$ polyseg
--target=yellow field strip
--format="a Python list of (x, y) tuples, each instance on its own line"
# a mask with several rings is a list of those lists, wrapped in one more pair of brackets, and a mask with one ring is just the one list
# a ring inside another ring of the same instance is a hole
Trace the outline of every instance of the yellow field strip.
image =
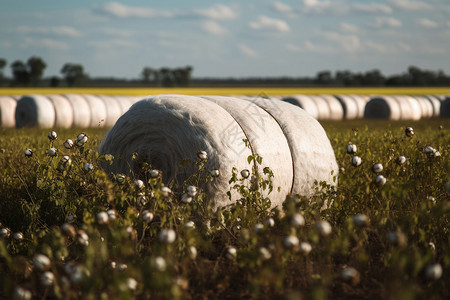
[(64, 94), (68, 93), (85, 94), (122, 95), (134, 95), (138, 96), (147, 95), (170, 94), (203, 95), (282, 95), (305, 94), (348, 94), (371, 95), (450, 95), (450, 87), (442, 87), (423, 88), (419, 87), (405, 88), (388, 88), (384, 87), (380, 88), (284, 88), (237, 88), (231, 87), (229, 88), (0, 88), (0, 95), (15, 95), (38, 94)]

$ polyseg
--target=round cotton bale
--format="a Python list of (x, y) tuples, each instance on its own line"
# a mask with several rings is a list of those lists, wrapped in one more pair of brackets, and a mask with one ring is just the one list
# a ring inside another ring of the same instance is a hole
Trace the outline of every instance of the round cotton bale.
[(319, 113), (318, 109), (315, 102), (308, 96), (304, 95), (291, 95), (293, 96), (284, 97), (282, 101), (293, 104), (300, 107), (301, 108), (311, 115), (313, 118), (318, 119)]
[(110, 96), (100, 95), (95, 95), (104, 102), (106, 109), (106, 119), (104, 123), (105, 124), (104, 126), (109, 128), (113, 126), (115, 124), (122, 114), (122, 109), (117, 99), (114, 98)]
[(83, 94), (82, 96), (86, 99), (90, 108), (91, 114), (90, 128), (91, 127), (93, 128), (98, 127), (104, 127), (107, 117), (107, 109), (105, 104), (103, 100), (96, 96), (95, 95)]
[(65, 94), (64, 96), (68, 99), (72, 106), (73, 112), (73, 125), (71, 126), (82, 128), (86, 128), (90, 127), (91, 121), (91, 112), (90, 107), (86, 99), (80, 95), (74, 94)]
[(402, 114), (401, 120), (420, 120), (422, 114), (422, 110), (420, 105), (419, 104), (414, 98), (407, 96), (395, 96), (394, 98), (399, 102)]
[(372, 97), (370, 101), (366, 104), (364, 112), (364, 118), (373, 119), (383, 119), (396, 120), (400, 120), (401, 116), (400, 106), (397, 100), (392, 97), (388, 96), (375, 96), (377, 97)]
[[(261, 167), (256, 164), (253, 166), (258, 169), (258, 174), (262, 174), (263, 168), (268, 167), (273, 171), (274, 176), (273, 181), (274, 191), (280, 188), (280, 193), (275, 192), (271, 194), (270, 198), (273, 206), (281, 205), (285, 199), (286, 195), (291, 193), (293, 182), (293, 163), (288, 142), (280, 126), (274, 118), (266, 111), (254, 103), (237, 98), (218, 96), (206, 96), (202, 98), (212, 101), (217, 104), (227, 111), (241, 127), (248, 141), (248, 144), (253, 154), (257, 154), (263, 158)], [(241, 152), (242, 146), (234, 151)], [(267, 100), (272, 101), (281, 102), (277, 100)]]
[(357, 113), (357, 118), (363, 118), (366, 104), (370, 101), (370, 97), (365, 95), (350, 95), (350, 97), (354, 99), (356, 103), (357, 107), (358, 115)]
[[(253, 153), (245, 145), (243, 141), (246, 137), (240, 126), (226, 110), (211, 101), (199, 97), (179, 95), (161, 95), (142, 100), (134, 104), (127, 113), (122, 116), (108, 132), (106, 137), (99, 149), (99, 153), (109, 153), (115, 157), (112, 165), (105, 165), (105, 170), (117, 173), (132, 174), (139, 174), (143, 162), (148, 162), (155, 168), (162, 170), (163, 182), (168, 183), (172, 181), (180, 187), (186, 179), (196, 171), (195, 167), (185, 168), (179, 167), (179, 162), (184, 159), (197, 160), (197, 152), (204, 149), (208, 154), (208, 159), (205, 166), (207, 170), (218, 169), (220, 173), (218, 177), (213, 179), (205, 188), (210, 200), (214, 202), (214, 207), (230, 204), (227, 193), (231, 187), (228, 182), (232, 175), (232, 167), (242, 170), (250, 168), (246, 158)], [(233, 190), (231, 199), (235, 199), (240, 196)], [(137, 153), (137, 159), (132, 159), (133, 153)]]
[(422, 118), (429, 118), (433, 117), (433, 113), (434, 113), (432, 104), (431, 103), (426, 97), (422, 96), (417, 96), (413, 97), (419, 104), (421, 106), (422, 114)]
[(331, 114), (330, 107), (325, 99), (319, 96), (315, 95), (311, 95), (310, 97), (316, 105), (316, 106), (318, 110), (318, 120), (328, 120), (331, 118)]
[(34, 94), (24, 96), (18, 101), (15, 113), (16, 126), (17, 128), (26, 127), (52, 128), (55, 123), (55, 110), (52, 102), (45, 96), (41, 95)]
[(336, 97), (331, 95), (320, 95), (327, 103), (330, 109), (330, 120), (342, 120), (344, 117), (344, 113), (342, 105)]
[(354, 98), (347, 95), (337, 95), (336, 97), (341, 104), (343, 108), (344, 118), (348, 120), (351, 119), (355, 119), (359, 117), (358, 112), (359, 106), (358, 108), (357, 102)]
[(429, 101), (431, 104), (433, 108), (433, 117), (439, 117), (440, 115), (441, 101), (437, 98), (433, 96), (425, 96)]
[(282, 130), (288, 142), (292, 157), (294, 172), (294, 177), (292, 189), (292, 194), (296, 195), (300, 195), (308, 197), (315, 193), (315, 181), (320, 182), (325, 182), (334, 186), (338, 182), (333, 180), (333, 176), (338, 176), (338, 166), (335, 157), (335, 155), (325, 131), (318, 121), (300, 107), (292, 105), (283, 101), (275, 102), (262, 98), (248, 99), (265, 110), (280, 124)]
[(54, 94), (50, 94), (52, 95), (47, 95), (47, 97), (52, 103), (54, 107), (55, 113), (55, 127), (60, 128), (71, 128), (73, 124), (73, 109), (71, 104), (69, 100), (63, 96)]
[(9, 96), (0, 96), (0, 127), (7, 128), (13, 128), (16, 126), (15, 117), (15, 112), (17, 104), (17, 101), (13, 98)]
[(122, 115), (125, 114), (134, 103), (127, 97), (121, 96), (114, 96), (114, 97), (118, 102), (120, 106), (122, 111)]
[(450, 97), (448, 97), (441, 103), (440, 112), (440, 116), (444, 118), (450, 118)]

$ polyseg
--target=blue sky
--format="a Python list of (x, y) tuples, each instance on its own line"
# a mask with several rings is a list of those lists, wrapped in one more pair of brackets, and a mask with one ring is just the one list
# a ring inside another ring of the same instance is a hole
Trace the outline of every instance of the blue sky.
[[(126, 78), (137, 78), (145, 65), (155, 68), (193, 65), (195, 77), (211, 76), (218, 77), (275, 76), (313, 76), (320, 70), (337, 70), (366, 71), (376, 68), (388, 75), (403, 72), (411, 65), (434, 70), (442, 69), (450, 75), (450, 0), (367, 0), (215, 1), (146, 1), (140, 0), (118, 1), (94, 1), (80, 0), (74, 1), (26, 0), (18, 1), (0, 0), (0, 57), (12, 62), (18, 59), (25, 61), (32, 55), (41, 56), (48, 64), (44, 76), (60, 75), (60, 70), (65, 62), (81, 63), (88, 74), (94, 77), (107, 76)], [(10, 75), (9, 64), (4, 73)]]

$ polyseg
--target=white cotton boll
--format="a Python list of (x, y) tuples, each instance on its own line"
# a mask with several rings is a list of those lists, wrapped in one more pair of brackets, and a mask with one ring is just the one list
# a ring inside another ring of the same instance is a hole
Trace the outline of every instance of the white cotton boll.
[(433, 203), (437, 202), (436, 201), (435, 197), (431, 196), (427, 196), (427, 200)]
[(18, 241), (24, 240), (23, 239), (24, 237), (22, 233), (21, 232), (17, 232), (13, 234), (13, 238)]
[(181, 198), (181, 202), (186, 203), (184, 204), (188, 204), (192, 202), (193, 198), (189, 195), (185, 193), (186, 194), (183, 194)]
[(425, 276), (426, 274), (427, 279), (432, 280), (437, 280), (441, 278), (443, 271), (442, 266), (439, 264), (434, 264), (428, 266), (425, 271)]
[(165, 186), (161, 188), (161, 192), (164, 197), (168, 197), (171, 193), (172, 192), (171, 189)]
[(88, 138), (87, 134), (83, 133), (82, 133), (78, 135), (76, 140), (75, 143), (78, 147), (82, 147), (88, 140)]
[(292, 236), (292, 235), (284, 238), (284, 243), (285, 247), (289, 249), (296, 248), (297, 248), (299, 244), (299, 240), (296, 236)]
[(241, 171), (241, 176), (244, 178), (248, 178), (250, 175), (250, 171), (247, 169), (245, 169)]
[(360, 279), (360, 274), (355, 268), (351, 267), (346, 267), (348, 268), (343, 269), (341, 273), (341, 278), (345, 281), (355, 285), (355, 284), (359, 283)]
[(196, 187), (191, 185), (192, 186), (188, 186), (186, 189), (188, 195), (192, 197), (194, 197), (197, 193), (197, 189)]
[(387, 179), (382, 175), (377, 175), (375, 179), (375, 183), (379, 186), (381, 187), (382, 186), (386, 183)]
[(45, 271), (49, 269), (50, 267), (51, 262), (49, 258), (46, 256), (42, 254), (36, 254), (33, 259), (33, 263), (34, 267), (40, 271)]
[(127, 286), (129, 290), (136, 290), (138, 283), (134, 278), (128, 278), (127, 282)]
[(40, 278), (42, 286), (50, 286), (54, 284), (55, 278), (54, 274), (51, 272), (47, 271), (42, 274)]
[(198, 158), (202, 160), (206, 160), (208, 156), (206, 151), (200, 150), (202, 151), (198, 151), (197, 156)]
[(274, 227), (275, 225), (275, 220), (271, 217), (270, 217), (266, 219), (265, 223), (267, 227)]
[(158, 170), (153, 170), (155, 169), (151, 170), (150, 170), (149, 174), (151, 178), (155, 178), (159, 177), (160, 173)]
[(190, 221), (186, 222), (184, 227), (188, 230), (189, 230), (195, 229), (195, 223), (193, 221)]
[(144, 186), (144, 182), (141, 180), (139, 179), (134, 181), (134, 185), (139, 189), (143, 188)]
[(93, 164), (89, 163), (85, 163), (83, 167), (84, 169), (84, 171), (88, 172), (93, 170), (94, 168)]
[(109, 220), (113, 221), (114, 220), (117, 218), (116, 212), (117, 211), (113, 209), (109, 209), (106, 213), (107, 213)]
[(57, 149), (55, 148), (51, 148), (47, 150), (47, 154), (51, 157), (55, 157), (57, 154)]
[(211, 176), (214, 177), (218, 177), (220, 175), (220, 171), (218, 169), (214, 169), (210, 171)]
[(261, 233), (264, 229), (264, 225), (260, 223), (259, 223), (255, 225), (254, 228), (255, 233)]
[(237, 249), (233, 247), (228, 247), (226, 251), (226, 257), (231, 260), (234, 260), (237, 256)]
[(412, 137), (414, 135), (414, 131), (412, 127), (408, 127), (405, 129), (405, 133), (407, 137)]
[(348, 146), (347, 144), (346, 150), (347, 148), (347, 153), (350, 154), (355, 154), (357, 151), (357, 146), (354, 144), (349, 144)]
[(377, 163), (372, 166), (372, 170), (374, 173), (378, 173), (383, 171), (383, 165), (381, 163)]
[(309, 254), (312, 250), (312, 247), (310, 243), (306, 242), (301, 242), (300, 245), (299, 249), (301, 253), (303, 253), (305, 255)]
[(332, 229), (330, 223), (324, 220), (317, 222), (315, 226), (318, 232), (321, 236), (327, 236), (331, 233)]
[(406, 161), (406, 157), (404, 156), (399, 156), (396, 161), (397, 161), (398, 164), (401, 165), (405, 163)]
[(49, 132), (48, 136), (49, 140), (50, 140), (52, 141), (57, 139), (57, 133), (54, 131), (50, 131), (52, 132)]
[(145, 194), (146, 193), (141, 192), (139, 193), (138, 194), (138, 195), (136, 199), (136, 201), (138, 205), (138, 206), (142, 207), (142, 206), (146, 205), (146, 204), (148, 200)]
[(16, 287), (14, 292), (13, 299), (16, 300), (30, 300), (32, 299), (32, 295), (31, 291), (30, 291), (19, 286), (17, 287)]
[(71, 149), (72, 148), (74, 144), (72, 140), (71, 139), (67, 139), (64, 143), (64, 147), (67, 149)]
[(305, 220), (302, 214), (298, 213), (297, 213), (293, 215), (290, 222), (291, 226), (295, 227), (297, 228), (305, 225)]
[(143, 222), (148, 223), (149, 223), (153, 220), (154, 216), (150, 211), (146, 210), (145, 210), (141, 213), (141, 217), (143, 221)]
[(162, 272), (166, 270), (166, 262), (164, 258), (160, 256), (159, 256), (155, 258), (154, 263), (155, 268), (159, 271)]
[(174, 230), (172, 229), (163, 229), (159, 234), (159, 239), (162, 243), (167, 244), (171, 244), (175, 241), (176, 237), (176, 234)]
[(438, 151), (437, 150), (430, 146), (428, 146), (424, 148), (424, 152), (428, 157), (432, 157), (436, 155), (434, 154)]
[(198, 253), (196, 247), (192, 246), (191, 245), (188, 249), (188, 253), (190, 258), (194, 260), (195, 259), (196, 259)]
[(84, 246), (88, 246), (89, 244), (89, 237), (85, 231), (81, 230), (80, 230), (77, 232), (78, 236), (77, 240), (78, 242), (79, 243)]
[(363, 214), (358, 214), (354, 216), (353, 219), (354, 224), (359, 227), (364, 227), (369, 225), (370, 224), (370, 220), (369, 217)]
[(387, 237), (389, 243), (395, 246), (406, 246), (407, 242), (407, 238), (402, 232), (398, 231), (396, 231), (388, 233)]
[(119, 265), (118, 263), (117, 269), (122, 272), (126, 270), (128, 268), (127, 264), (121, 263)]
[(259, 250), (260, 255), (263, 260), (269, 260), (272, 256), (272, 255), (268, 249), (264, 247), (260, 247)]
[(26, 149), (24, 152), (25, 156), (30, 157), (34, 154), (33, 153), (32, 149)]
[(6, 228), (7, 227), (2, 227), (0, 230), (0, 237), (3, 238), (8, 238), (10, 237), (10, 233), (11, 233), (10, 229)]
[(101, 212), (99, 212), (96, 217), (97, 219), (98, 224), (103, 225), (108, 224), (109, 222), (109, 217), (108, 213), (107, 213), (103, 211)]
[(352, 165), (356, 167), (360, 166), (362, 162), (362, 159), (358, 156), (353, 156), (352, 159)]

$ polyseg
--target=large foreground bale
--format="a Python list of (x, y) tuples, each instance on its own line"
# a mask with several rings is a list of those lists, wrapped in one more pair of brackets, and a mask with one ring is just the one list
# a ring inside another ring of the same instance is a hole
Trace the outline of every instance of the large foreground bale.
[(67, 94), (64, 96), (68, 99), (72, 106), (73, 112), (73, 126), (83, 128), (89, 128), (91, 123), (91, 110), (87, 101), (87, 100), (80, 95), (76, 94)]
[(17, 104), (17, 101), (13, 98), (9, 96), (0, 96), (0, 127), (7, 128), (13, 128), (16, 126), (15, 117), (15, 112)]
[(377, 97), (372, 97), (370, 101), (366, 104), (364, 114), (364, 118), (373, 119), (381, 119), (396, 120), (400, 120), (401, 117), (400, 106), (397, 100), (392, 97), (388, 96), (375, 96)]
[[(230, 204), (226, 193), (230, 188), (228, 181), (231, 177), (233, 166), (240, 170), (251, 169), (246, 159), (249, 155), (257, 153), (263, 157), (263, 166), (268, 166), (274, 171), (275, 181), (274, 190), (270, 196), (273, 205), (280, 205), (289, 192), (300, 195), (309, 196), (314, 193), (315, 181), (325, 181), (333, 185), (333, 177), (338, 171), (334, 153), (323, 129), (317, 121), (302, 109), (281, 101), (253, 98), (245, 103), (238, 99), (214, 96), (201, 98), (192, 96), (172, 95), (161, 95), (137, 102), (117, 122), (111, 129), (100, 147), (98, 152), (113, 154), (115, 158), (113, 164), (105, 166), (106, 170), (117, 173), (138, 174), (144, 161), (151, 163), (153, 167), (162, 170), (164, 182), (174, 181), (179, 187), (195, 170), (178, 167), (180, 160), (187, 158), (195, 161), (199, 150), (208, 151), (207, 169), (218, 169), (221, 175), (206, 186), (207, 192), (216, 207)], [(243, 139), (248, 139), (248, 147), (244, 146)], [(282, 193), (278, 194), (275, 190), (280, 186)], [(236, 200), (238, 195), (233, 192), (232, 199)], [(137, 159), (132, 159), (133, 153), (137, 153)]]
[(313, 99), (306, 95), (291, 95), (293, 96), (288, 96), (281, 99), (285, 102), (287, 102), (300, 107), (301, 108), (311, 115), (313, 118), (318, 119), (319, 115), (319, 112), (317, 107), (316, 104)]
[(55, 127), (62, 128), (71, 128), (73, 124), (73, 115), (74, 115), (72, 106), (69, 100), (63, 96), (59, 95), (54, 95), (50, 94), (52, 95), (47, 95), (47, 97), (52, 103), (54, 107), (55, 113)]
[(16, 127), (20, 128), (23, 127), (30, 127), (51, 128), (55, 125), (55, 112), (53, 104), (47, 97), (40, 95), (26, 95), (21, 98), (17, 103), (17, 105), (15, 113)]
[(100, 95), (96, 95), (104, 102), (106, 109), (106, 114), (105, 127), (109, 128), (113, 126), (115, 124), (122, 114), (122, 109), (120, 105), (118, 100), (115, 98), (110, 96)]
[(440, 116), (444, 118), (450, 118), (450, 97), (448, 97), (441, 103), (440, 112)]
[(107, 111), (106, 106), (103, 100), (98, 97), (94, 95), (93, 95), (86, 94), (82, 95), (87, 102), (89, 106), (91, 113), (90, 123), (90, 127), (94, 128), (95, 127), (104, 127), (107, 117)]

